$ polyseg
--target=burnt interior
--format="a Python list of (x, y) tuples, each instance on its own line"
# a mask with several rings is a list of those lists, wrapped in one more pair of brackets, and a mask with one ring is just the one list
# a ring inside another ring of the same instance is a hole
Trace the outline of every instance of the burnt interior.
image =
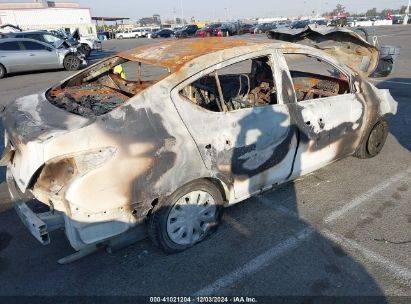
[(296, 97), (298, 102), (306, 100), (335, 96), (349, 93), (349, 82), (346, 80), (310, 73), (295, 71), (291, 71), (291, 76), (294, 84), (294, 88), (296, 93)]
[[(153, 67), (136, 61), (131, 61), (118, 57), (114, 57), (97, 65), (74, 77), (59, 86), (50, 89), (47, 93), (48, 100), (54, 105), (71, 113), (87, 117), (91, 117), (103, 115), (111, 111), (127, 101), (129, 99), (155, 83), (169, 72), (162, 68), (160, 74), (158, 70), (152, 73)], [(154, 70), (159, 69), (159, 67), (154, 67)]]
[[(184, 97), (188, 98), (191, 102), (211, 111), (216, 112), (231, 111), (254, 107), (259, 107), (276, 104), (277, 102), (277, 91), (274, 80), (268, 57), (262, 57), (251, 60), (251, 71), (247, 74), (241, 66), (245, 63), (238, 63), (227, 68), (215, 72), (205, 76), (197, 80), (184, 88), (180, 93)], [(350, 87), (349, 78), (334, 67), (326, 63), (324, 68), (323, 63), (320, 59), (304, 55), (298, 55), (297, 60), (293, 60), (290, 70), (296, 96), (298, 102), (309, 100), (346, 94), (350, 92)], [(321, 64), (316, 66), (316, 62)], [(314, 59), (314, 63), (310, 62)]]
[[(187, 98), (192, 102), (208, 110), (216, 112), (240, 110), (239, 109), (265, 106), (277, 103), (277, 93), (272, 70), (269, 63), (269, 58), (265, 56), (248, 61), (241, 62), (224, 69), (215, 72), (201, 78), (184, 88), (179, 94)], [(247, 71), (247, 63), (249, 66), (249, 71)]]

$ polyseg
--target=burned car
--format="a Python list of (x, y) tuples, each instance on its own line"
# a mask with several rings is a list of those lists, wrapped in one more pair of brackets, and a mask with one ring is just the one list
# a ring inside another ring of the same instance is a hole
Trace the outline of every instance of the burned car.
[[(0, 164), (7, 166), (8, 185), (21, 219), (39, 241), (47, 245), (50, 241), (49, 232), (62, 227), (72, 247), (78, 252), (64, 261), (70, 261), (103, 246), (116, 246), (138, 235), (144, 237), (145, 231), (157, 246), (169, 253), (182, 251), (203, 240), (218, 224), (223, 207), (227, 207), (338, 160), (352, 155), (362, 158), (374, 157), (381, 151), (388, 133), (387, 115), (396, 113), (397, 104), (387, 90), (380, 90), (361, 77), (357, 66), (348, 67), (323, 51), (303, 45), (252, 40), (207, 38), (162, 42), (121, 53), (95, 64), (42, 93), (20, 98), (8, 105), (1, 114), (6, 131), (6, 149)], [(36, 214), (26, 203), (35, 198), (50, 209), (46, 213)], [(372, 49), (358, 46), (360, 55), (370, 55), (370, 71), (377, 62)], [(115, 73), (121, 65), (124, 74)]]

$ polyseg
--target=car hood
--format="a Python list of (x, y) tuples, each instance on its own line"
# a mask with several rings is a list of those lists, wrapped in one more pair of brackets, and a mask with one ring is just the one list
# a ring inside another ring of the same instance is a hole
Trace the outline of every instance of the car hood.
[(60, 39), (62, 40), (59, 40), (53, 43), (54, 47), (58, 49), (60, 48), (64, 48), (67, 49), (71, 47), (71, 44), (66, 40)]
[(320, 49), (328, 53), (356, 71), (363, 76), (368, 77), (374, 72), (378, 65), (379, 57), (379, 49), (368, 42), (356, 32), (345, 28), (316, 27), (311, 25), (303, 29), (275, 29), (268, 32), (267, 36), (272, 39), (307, 45)]

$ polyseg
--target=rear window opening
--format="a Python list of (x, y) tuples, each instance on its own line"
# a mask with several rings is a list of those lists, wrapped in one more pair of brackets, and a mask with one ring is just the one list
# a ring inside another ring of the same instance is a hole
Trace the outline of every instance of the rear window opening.
[(151, 86), (169, 74), (169, 70), (167, 68), (151, 65), (136, 61), (132, 61), (119, 57), (113, 57), (82, 73), (72, 78), (60, 86), (53, 88), (47, 92), (47, 99), (54, 105), (71, 113), (87, 117), (93, 117), (103, 115), (123, 104), (129, 99)]

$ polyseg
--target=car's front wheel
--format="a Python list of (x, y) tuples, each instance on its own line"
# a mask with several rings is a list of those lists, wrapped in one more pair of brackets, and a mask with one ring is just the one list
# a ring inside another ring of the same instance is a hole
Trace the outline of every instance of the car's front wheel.
[(382, 149), (385, 144), (388, 134), (389, 130), (388, 122), (386, 118), (381, 118), (374, 126), (369, 132), (368, 135), (365, 139), (361, 144), (355, 155), (357, 157), (363, 159), (372, 158), (376, 156), (380, 153)]
[(147, 228), (150, 239), (166, 253), (176, 253), (187, 249), (202, 241), (208, 235), (215, 230), (219, 223), (222, 211), (223, 198), (218, 188), (211, 182), (207, 180), (199, 180), (182, 187), (167, 198), (161, 199), (149, 217), (147, 223)]
[(0, 79), (4, 78), (6, 74), (6, 70), (5, 68), (1, 63), (0, 66)]
[(76, 55), (72, 54), (65, 56), (63, 63), (64, 68), (68, 71), (74, 71), (79, 70), (81, 65), (81, 61)]

